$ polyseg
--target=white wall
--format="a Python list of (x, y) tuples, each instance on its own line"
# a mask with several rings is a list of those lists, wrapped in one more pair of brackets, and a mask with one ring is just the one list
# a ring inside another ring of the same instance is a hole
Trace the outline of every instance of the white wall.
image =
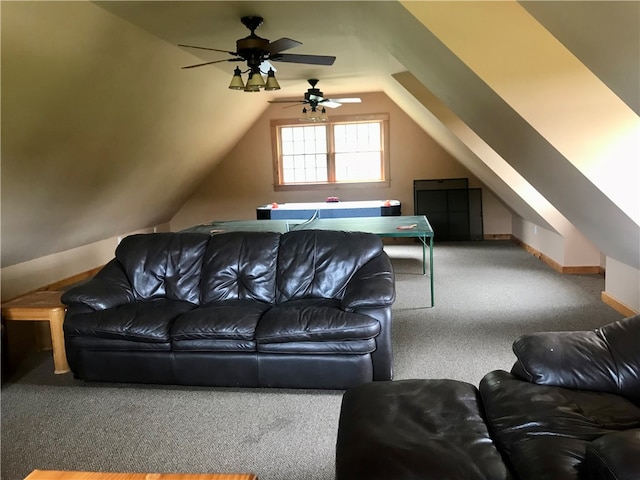
[(606, 262), (605, 291), (607, 294), (636, 312), (640, 312), (640, 271), (629, 266), (612, 258), (607, 257)]
[(157, 231), (168, 231), (168, 223), (157, 226), (139, 230), (54, 254), (41, 257), (31, 260), (5, 267), (0, 270), (1, 291), (2, 302), (30, 291), (45, 287), (56, 282), (96, 268), (105, 264), (114, 257), (115, 250), (121, 238), (134, 233), (149, 233)]

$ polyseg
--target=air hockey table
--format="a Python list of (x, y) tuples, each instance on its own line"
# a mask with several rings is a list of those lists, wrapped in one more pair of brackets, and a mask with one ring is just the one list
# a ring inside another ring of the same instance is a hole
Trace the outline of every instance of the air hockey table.
[(342, 218), (388, 216), (401, 216), (401, 202), (397, 200), (372, 200), (370, 201), (347, 201), (323, 202), (268, 204), (257, 207), (256, 215), (258, 220), (306, 220), (314, 218)]

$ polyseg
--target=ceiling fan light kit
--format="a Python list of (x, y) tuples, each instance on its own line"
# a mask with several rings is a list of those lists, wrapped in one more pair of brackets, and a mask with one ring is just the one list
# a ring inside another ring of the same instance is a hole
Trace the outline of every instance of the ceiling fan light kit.
[(303, 108), (302, 113), (300, 120), (314, 122), (328, 122), (328, 117), (326, 113), (326, 109), (324, 107), (320, 110), (316, 107), (311, 106), (308, 110), (307, 108)]
[(242, 90), (246, 92), (258, 92), (262, 88), (266, 91), (271, 91), (278, 90), (281, 88), (275, 76), (275, 72), (270, 68), (267, 74), (266, 82), (263, 77), (263, 73), (259, 70), (256, 72), (249, 71), (248, 79), (246, 85), (245, 84), (242, 78), (242, 71), (237, 67), (236, 67), (228, 88), (234, 90)]
[[(293, 63), (331, 66), (335, 62), (335, 56), (292, 54), (281, 53), (284, 51), (302, 45), (302, 43), (288, 38), (281, 38), (273, 42), (255, 35), (255, 31), (263, 22), (263, 18), (256, 16), (243, 16), (240, 21), (251, 31), (249, 36), (236, 40), (236, 52), (206, 47), (178, 44), (183, 47), (222, 52), (233, 56), (234, 58), (212, 61), (181, 67), (184, 69), (193, 68), (216, 63), (230, 61), (243, 61), (247, 63), (248, 68), (244, 73), (248, 72), (249, 76), (245, 85), (242, 76), (242, 71), (236, 66), (229, 88), (233, 90), (242, 90), (246, 92), (256, 92), (262, 89), (266, 91), (280, 90), (280, 86), (276, 78), (274, 69), (270, 68), (266, 73), (260, 70), (260, 66), (265, 62), (274, 61)], [(266, 75), (266, 79), (262, 75)]]

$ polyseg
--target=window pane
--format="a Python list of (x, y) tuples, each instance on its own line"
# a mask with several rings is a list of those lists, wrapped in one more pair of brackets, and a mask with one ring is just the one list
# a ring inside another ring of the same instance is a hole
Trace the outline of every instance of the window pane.
[(285, 183), (324, 182), (328, 180), (327, 172), (327, 157), (326, 126), (322, 125), (318, 126), (308, 126), (282, 127), (281, 132), (282, 165), (283, 179)]
[(364, 152), (360, 153), (336, 154), (336, 181), (377, 181), (382, 180), (381, 173), (381, 157), (379, 152)]
[(381, 149), (381, 122), (366, 122), (368, 123), (350, 124), (339, 124), (334, 126), (335, 148), (336, 153), (375, 151), (379, 152)]
[(323, 154), (311, 155), (296, 155), (283, 157), (283, 182), (288, 183), (317, 182), (325, 182), (328, 180), (327, 171), (327, 156)]
[(292, 130), (289, 128), (283, 127), (285, 128), (280, 129), (281, 138), (283, 142), (291, 142), (293, 139)]

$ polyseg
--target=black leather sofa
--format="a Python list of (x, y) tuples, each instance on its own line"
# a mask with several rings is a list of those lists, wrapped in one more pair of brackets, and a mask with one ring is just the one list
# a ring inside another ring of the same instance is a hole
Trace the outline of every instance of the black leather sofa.
[(477, 389), (473, 384), (452, 380), (413, 379), (374, 383), (348, 389), (343, 397), (338, 430), (336, 457), (336, 480), (476, 480), (604, 480), (640, 480), (640, 314), (607, 325), (593, 331), (540, 333), (523, 336), (513, 343), (513, 349), (517, 359), (511, 371), (493, 371), (484, 376)]
[(67, 306), (64, 328), (67, 358), (75, 377), (89, 381), (126, 382), (220, 386), (342, 389), (367, 382), (392, 379), (391, 306), (395, 298), (394, 273), (379, 237), (368, 233), (306, 230), (285, 233), (259, 232), (232, 232), (215, 235), (199, 233), (161, 233), (126, 236), (118, 246), (114, 257), (93, 279), (64, 293), (61, 299)]

